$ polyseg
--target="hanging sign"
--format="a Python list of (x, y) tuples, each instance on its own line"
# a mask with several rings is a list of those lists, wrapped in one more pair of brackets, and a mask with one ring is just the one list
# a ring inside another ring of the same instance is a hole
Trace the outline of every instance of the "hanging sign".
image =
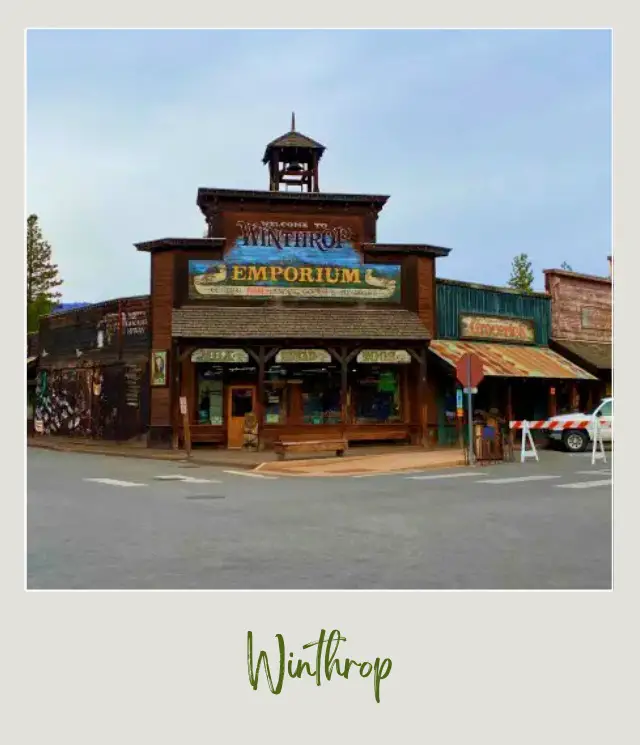
[(462, 389), (458, 388), (456, 390), (456, 409), (460, 411), (463, 409), (463, 393)]
[(249, 355), (245, 350), (239, 349), (228, 349), (217, 348), (213, 349), (198, 349), (193, 352), (191, 356), (191, 361), (199, 363), (245, 363), (249, 362)]
[(280, 350), (276, 355), (275, 362), (281, 364), (316, 363), (331, 363), (331, 355), (326, 350), (320, 349), (291, 349), (287, 350)]
[(406, 350), (363, 350), (357, 355), (356, 362), (363, 364), (409, 364), (412, 358)]

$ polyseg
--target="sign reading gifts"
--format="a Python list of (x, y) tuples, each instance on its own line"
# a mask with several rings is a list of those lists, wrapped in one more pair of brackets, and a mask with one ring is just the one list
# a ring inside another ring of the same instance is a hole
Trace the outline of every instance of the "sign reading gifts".
[(401, 302), (401, 267), (397, 265), (383, 265), (364, 264), (362, 254), (357, 248), (353, 229), (344, 225), (306, 220), (290, 221), (261, 221), (237, 220), (235, 236), (223, 260), (189, 260), (189, 297), (193, 299), (209, 299), (223, 297), (261, 298), (270, 297), (290, 297), (296, 299)]
[(471, 314), (460, 316), (460, 339), (476, 339), (498, 341), (507, 341), (518, 343), (531, 344), (535, 343), (535, 322), (531, 319), (516, 319), (497, 316), (487, 316)]

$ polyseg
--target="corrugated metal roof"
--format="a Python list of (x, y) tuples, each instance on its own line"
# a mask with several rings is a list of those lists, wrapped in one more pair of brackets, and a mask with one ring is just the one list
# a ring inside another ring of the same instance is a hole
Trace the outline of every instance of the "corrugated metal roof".
[(477, 354), (483, 362), (485, 376), (514, 377), (526, 377), (560, 379), (595, 380), (596, 378), (548, 348), (544, 347), (476, 342), (450, 341), (446, 340), (433, 340), (428, 348), (454, 367), (465, 353), (471, 352)]

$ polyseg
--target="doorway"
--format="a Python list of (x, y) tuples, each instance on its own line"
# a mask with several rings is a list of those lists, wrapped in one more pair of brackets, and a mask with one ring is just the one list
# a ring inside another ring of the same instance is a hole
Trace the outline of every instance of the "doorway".
[(228, 387), (227, 409), (228, 413), (227, 426), (227, 447), (231, 449), (237, 449), (242, 448), (244, 440), (244, 429), (245, 415), (254, 411), (255, 405), (256, 390), (255, 386), (241, 385), (236, 385)]

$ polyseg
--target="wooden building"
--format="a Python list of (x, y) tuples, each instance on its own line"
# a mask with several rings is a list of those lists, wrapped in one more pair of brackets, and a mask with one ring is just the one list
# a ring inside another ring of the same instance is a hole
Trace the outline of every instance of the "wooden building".
[(456, 392), (455, 365), (466, 352), (473, 352), (482, 359), (485, 377), (474, 399), (474, 408), (486, 412), (495, 408), (505, 420), (519, 419), (538, 420), (561, 413), (568, 404), (569, 396), (588, 395), (594, 388), (595, 377), (549, 347), (549, 333), (551, 325), (550, 297), (543, 293), (524, 293), (510, 289), (442, 279), (436, 279), (437, 332), (430, 344), (429, 383), (429, 409), (436, 417), (430, 419), (431, 428), (437, 428), (437, 441), (441, 444), (456, 442)]
[(108, 301), (61, 312), (55, 312), (40, 319), (38, 338), (37, 376), (35, 381), (34, 422), (34, 434), (78, 436), (117, 440), (127, 440), (145, 434), (148, 426), (148, 364), (150, 352), (149, 313), (149, 295)]
[(180, 400), (186, 400), (192, 441), (232, 448), (242, 447), (245, 414), (257, 416), (260, 448), (269, 447), (281, 437), (319, 439), (338, 435), (352, 441), (428, 441), (427, 346), (435, 331), (435, 263), (450, 250), (428, 245), (381, 244), (376, 241), (377, 220), (388, 198), (380, 195), (324, 193), (319, 191), (319, 166), (325, 146), (298, 132), (293, 121), (291, 130), (267, 145), (263, 159), (268, 171), (268, 191), (199, 188), (196, 201), (208, 225), (207, 238), (163, 238), (136, 244), (136, 249), (151, 253), (151, 361), (150, 444), (176, 445), (183, 435)]
[[(570, 271), (554, 269), (545, 271), (545, 284), (551, 299), (551, 346), (559, 352), (597, 377), (601, 384), (594, 393), (597, 399), (612, 395), (612, 277), (586, 275)], [(598, 400), (581, 401), (581, 409), (597, 404)], [(610, 271), (612, 257), (608, 257)]]

